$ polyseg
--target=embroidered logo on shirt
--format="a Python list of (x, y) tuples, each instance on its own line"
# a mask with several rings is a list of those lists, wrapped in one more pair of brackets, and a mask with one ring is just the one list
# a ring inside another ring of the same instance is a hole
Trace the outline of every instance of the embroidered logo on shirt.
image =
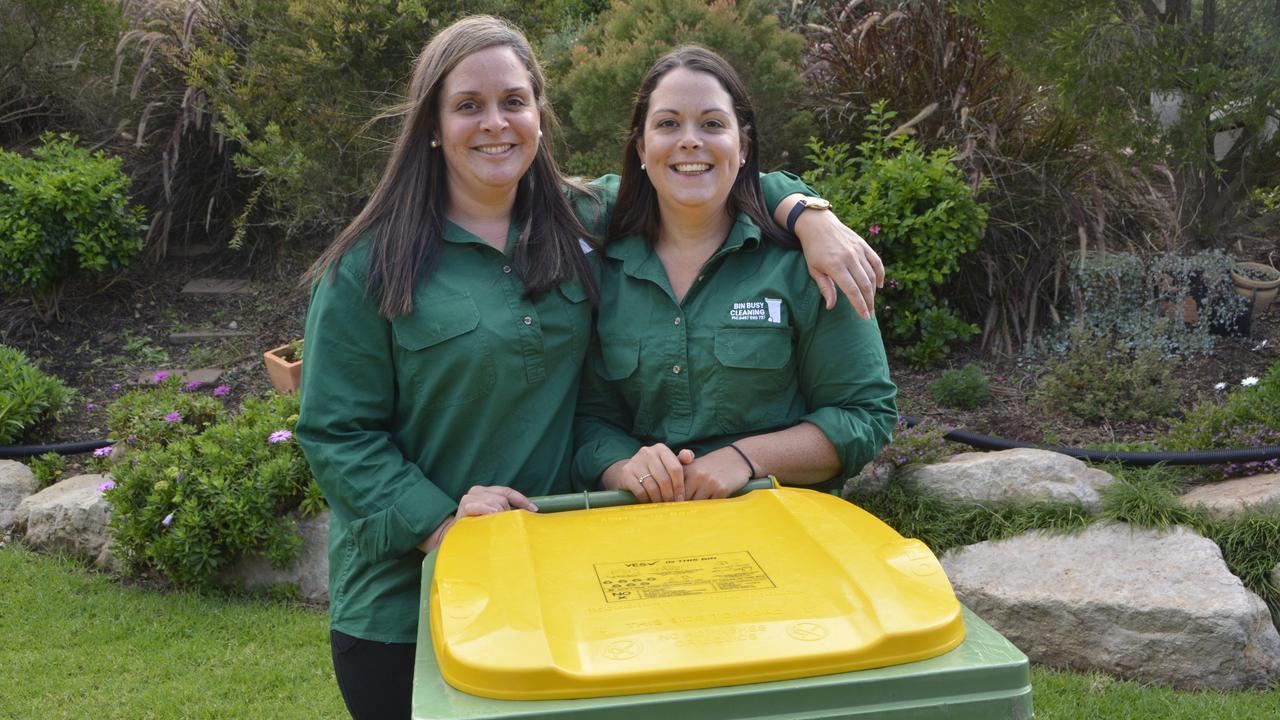
[(730, 319), (738, 321), (767, 321), (774, 324), (782, 324), (782, 299), (764, 298), (763, 301), (746, 301), (733, 303), (730, 313)]

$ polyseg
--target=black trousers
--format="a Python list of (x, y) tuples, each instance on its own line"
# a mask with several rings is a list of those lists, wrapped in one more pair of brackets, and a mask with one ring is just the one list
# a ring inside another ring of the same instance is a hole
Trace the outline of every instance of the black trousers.
[(332, 656), (337, 682), (347, 708), (354, 720), (408, 720), (411, 716), (412, 683), (416, 643), (385, 643), (360, 639), (331, 629), (330, 635)]

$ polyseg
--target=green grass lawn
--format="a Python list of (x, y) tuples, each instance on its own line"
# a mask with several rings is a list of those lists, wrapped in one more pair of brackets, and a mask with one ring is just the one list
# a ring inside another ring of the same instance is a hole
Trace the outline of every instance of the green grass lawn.
[[(211, 718), (345, 718), (329, 660), (326, 615), (276, 602), (217, 598), (188, 593), (161, 593), (123, 585), (110, 577), (84, 570), (72, 561), (34, 554), (13, 543), (0, 550), (0, 719)], [(1280, 717), (1280, 685), (1266, 692), (1192, 693), (1154, 688), (1101, 675), (1033, 669), (1035, 716), (1042, 720), (1274, 720)]]

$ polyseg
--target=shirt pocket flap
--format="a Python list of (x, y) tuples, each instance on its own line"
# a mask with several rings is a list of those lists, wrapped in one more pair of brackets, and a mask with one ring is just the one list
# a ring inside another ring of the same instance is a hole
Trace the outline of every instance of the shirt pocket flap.
[(637, 368), (639, 352), (639, 340), (631, 338), (601, 338), (601, 355), (602, 361), (598, 367), (598, 372), (605, 380), (614, 381), (623, 379), (632, 375)]
[(560, 292), (570, 303), (579, 303), (584, 301), (588, 298), (585, 289), (579, 280), (562, 281), (558, 286)]
[(398, 345), (408, 350), (414, 351), (426, 348), (474, 330), (478, 327), (480, 315), (473, 300), (468, 294), (444, 299), (430, 298), (415, 301), (416, 307), (413, 314), (396, 317), (392, 322), (394, 336)]
[(724, 367), (775, 370), (786, 366), (791, 356), (791, 336), (789, 330), (778, 328), (721, 328), (716, 332), (714, 346), (715, 356)]

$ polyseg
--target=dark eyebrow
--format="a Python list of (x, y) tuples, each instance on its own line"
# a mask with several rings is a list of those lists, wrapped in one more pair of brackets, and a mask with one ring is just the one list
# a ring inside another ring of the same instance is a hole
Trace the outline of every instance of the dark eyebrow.
[[(503, 89), (501, 94), (510, 94), (520, 92), (532, 92), (532, 88), (529, 86), (515, 86)], [(482, 94), (479, 91), (471, 90), (464, 90), (453, 93), (450, 97), (467, 96), (478, 96)]]
[[(729, 111), (722, 108), (714, 107), (702, 110), (700, 114), (704, 115), (714, 113), (731, 114)], [(653, 114), (665, 113), (676, 114), (680, 114), (677, 110), (669, 108), (659, 108), (652, 111)]]

